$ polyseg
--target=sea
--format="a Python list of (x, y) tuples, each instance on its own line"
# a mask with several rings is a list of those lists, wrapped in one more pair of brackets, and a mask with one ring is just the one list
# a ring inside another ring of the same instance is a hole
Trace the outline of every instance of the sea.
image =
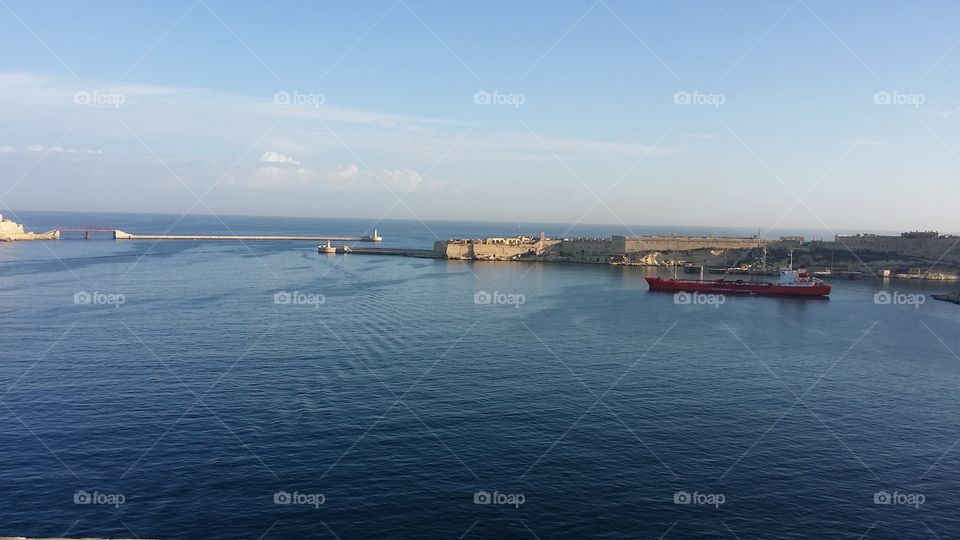
[[(960, 306), (931, 300), (928, 294), (959, 289), (960, 284), (872, 279), (836, 280), (828, 300), (756, 297), (687, 297), (648, 291), (643, 277), (667, 270), (586, 264), (452, 261), (360, 254), (324, 255), (310, 242), (172, 241), (114, 240), (106, 233), (65, 233), (60, 241), (0, 243), (0, 536), (146, 538), (654, 538), (960, 538)], [(377, 227), (386, 247), (430, 248), (437, 238), (517, 235), (596, 236), (625, 233), (621, 226), (244, 217), (23, 212), (14, 216), (38, 233), (56, 227), (115, 228), (145, 234), (362, 235)], [(752, 234), (756, 231), (636, 227), (630, 233)]]

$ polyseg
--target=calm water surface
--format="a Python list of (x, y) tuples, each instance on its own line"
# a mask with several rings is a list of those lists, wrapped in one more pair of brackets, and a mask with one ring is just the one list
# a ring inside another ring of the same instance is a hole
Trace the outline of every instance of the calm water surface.
[[(837, 282), (830, 301), (729, 297), (721, 306), (675, 305), (671, 295), (648, 293), (643, 277), (653, 270), (585, 265), (453, 262), (376, 256), (321, 256), (310, 243), (64, 241), (0, 244), (0, 479), (0, 535), (183, 538), (514, 538), (955, 538), (960, 536), (960, 357), (960, 308), (952, 304), (876, 305), (873, 295), (883, 288), (906, 295), (943, 291), (940, 285), (862, 280)], [(377, 225), (390, 245), (428, 247), (436, 237), (517, 234), (511, 226), (445, 223), (389, 222)], [(238, 234), (363, 234), (369, 221), (228, 218)], [(34, 230), (67, 225), (108, 225), (134, 232), (166, 232), (176, 218), (22, 213)], [(173, 232), (224, 233), (217, 218), (189, 217), (177, 224)], [(512, 303), (475, 304), (477, 293)], [(586, 228), (584, 234), (621, 233)]]

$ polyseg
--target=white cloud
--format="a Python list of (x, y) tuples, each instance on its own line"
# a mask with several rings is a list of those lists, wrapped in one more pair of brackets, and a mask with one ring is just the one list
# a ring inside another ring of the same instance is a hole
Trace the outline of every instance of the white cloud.
[[(101, 155), (104, 151), (97, 149), (90, 149), (82, 150), (71, 148), (66, 148), (58, 146), (47, 147), (41, 144), (32, 144), (21, 148), (25, 152), (38, 153), (45, 152), (49, 154), (74, 154)], [(0, 154), (9, 154), (18, 153), (18, 150), (12, 146), (6, 145), (0, 147)]]
[(355, 164), (348, 164), (350, 165), (340, 167), (330, 175), (332, 178), (338, 180), (349, 180), (356, 179), (359, 175), (359, 167)]
[(416, 170), (402, 168), (371, 170), (363, 169), (355, 163), (339, 166), (331, 169), (319, 170), (301, 166), (291, 167), (286, 163), (274, 164), (261, 164), (254, 169), (236, 171), (227, 177), (223, 183), (245, 188), (300, 192), (378, 192), (400, 194), (407, 192), (442, 192), (453, 193), (458, 192), (464, 187), (458, 183), (426, 178)]
[[(340, 198), (335, 212), (365, 212), (393, 193), (447, 194), (475, 190), (511, 190), (517, 197), (507, 205), (511, 209), (551, 180), (559, 158), (584, 171), (584, 181), (591, 184), (621, 170), (641, 156), (655, 157), (671, 152), (674, 148), (649, 144), (659, 133), (601, 140), (572, 137), (533, 123), (536, 135), (512, 121), (503, 125), (485, 117), (479, 122), (350, 109), (328, 101), (318, 107), (274, 104), (271, 94), (251, 96), (200, 89), (164, 87), (0, 72), (0, 115), (8, 132), (32, 136), (22, 142), (7, 140), (15, 152), (37, 157), (46, 151), (45, 161), (55, 162), (56, 178), (93, 178), (108, 191), (111, 186), (128, 186), (131, 176), (137, 177), (138, 190), (111, 190), (115, 207), (180, 208), (182, 184), (171, 180), (170, 170), (199, 194), (215, 184), (210, 199), (223, 201), (219, 211), (245, 212), (255, 203), (259, 211), (285, 212), (291, 195), (336, 192)], [(123, 107), (81, 106), (74, 102), (74, 94), (79, 91), (124, 95)], [(17, 191), (25, 207), (45, 198), (38, 181)], [(455, 197), (424, 197), (438, 208), (454, 208)], [(75, 202), (59, 191), (64, 207)], [(66, 132), (67, 136), (54, 148), (47, 148)], [(27, 147), (30, 140), (45, 142)], [(246, 153), (255, 140), (255, 152)], [(463, 114), (477, 114), (473, 108)]]
[[(0, 73), (0, 113), (10, 112), (26, 123), (50, 126), (52, 137), (75, 125), (73, 133), (101, 146), (109, 144), (128, 145), (132, 129), (160, 158), (172, 158), (166, 148), (155, 145), (155, 138), (177, 147), (188, 144), (201, 151), (213, 144), (232, 144), (241, 149), (262, 136), (270, 125), (277, 124), (264, 143), (284, 152), (268, 150), (260, 160), (266, 163), (287, 163), (295, 166), (306, 157), (321, 153), (349, 151), (373, 162), (414, 162), (427, 166), (441, 159), (447, 163), (462, 161), (553, 161), (557, 157), (568, 159), (606, 160), (612, 158), (634, 159), (643, 154), (660, 155), (671, 152), (672, 148), (618, 140), (602, 141), (558, 136), (546, 131), (531, 134), (528, 130), (493, 131), (483, 123), (352, 109), (328, 102), (316, 108), (274, 104), (272, 96), (250, 96), (207, 90), (132, 84), (110, 84), (19, 73)], [(76, 91), (92, 91), (125, 96), (124, 107), (84, 107), (73, 102)], [(6, 110), (3, 103), (17, 103), (16, 109)]]
[(276, 163), (296, 165), (300, 165), (302, 163), (296, 160), (292, 157), (273, 151), (265, 151), (260, 158), (260, 163)]
[(395, 192), (418, 191), (423, 185), (424, 179), (417, 171), (402, 169), (394, 169), (392, 170), (384, 169), (380, 171), (379, 180), (386, 186)]

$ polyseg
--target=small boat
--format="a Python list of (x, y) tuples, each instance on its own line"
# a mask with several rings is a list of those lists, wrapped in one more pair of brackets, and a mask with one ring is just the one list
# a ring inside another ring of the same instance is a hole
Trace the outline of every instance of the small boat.
[(328, 254), (336, 254), (336, 247), (332, 245), (332, 242), (328, 239), (325, 244), (318, 246), (318, 252)]

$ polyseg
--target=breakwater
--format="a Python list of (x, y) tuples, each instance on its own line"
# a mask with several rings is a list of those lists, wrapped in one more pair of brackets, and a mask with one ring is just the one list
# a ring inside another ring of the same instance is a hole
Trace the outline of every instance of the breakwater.
[(61, 232), (74, 233), (82, 233), (85, 239), (91, 239), (91, 234), (102, 233), (110, 233), (114, 240), (195, 240), (218, 241), (308, 241), (321, 242), (330, 241), (353, 242), (367, 242), (380, 243), (383, 239), (379, 234), (377, 228), (373, 230), (372, 234), (364, 236), (312, 235), (196, 235), (174, 234), (133, 234), (118, 229), (102, 227), (58, 227), (44, 233), (27, 232), (22, 224), (4, 218), (0, 214), (0, 241), (37, 240), (54, 240), (61, 239)]
[(366, 236), (342, 236), (320, 235), (292, 236), (235, 235), (177, 235), (163, 234), (159, 235), (145, 234), (133, 234), (118, 230), (113, 230), (113, 239), (118, 240), (210, 240), (217, 241), (228, 240), (251, 241), (321, 241), (369, 242), (380, 243), (382, 238), (375, 229), (372, 235)]
[[(378, 255), (385, 255), (435, 259), (444, 258), (435, 251), (426, 249), (397, 248), (381, 247), (335, 246), (336, 254), (355, 254)], [(324, 254), (322, 246), (317, 250)]]

